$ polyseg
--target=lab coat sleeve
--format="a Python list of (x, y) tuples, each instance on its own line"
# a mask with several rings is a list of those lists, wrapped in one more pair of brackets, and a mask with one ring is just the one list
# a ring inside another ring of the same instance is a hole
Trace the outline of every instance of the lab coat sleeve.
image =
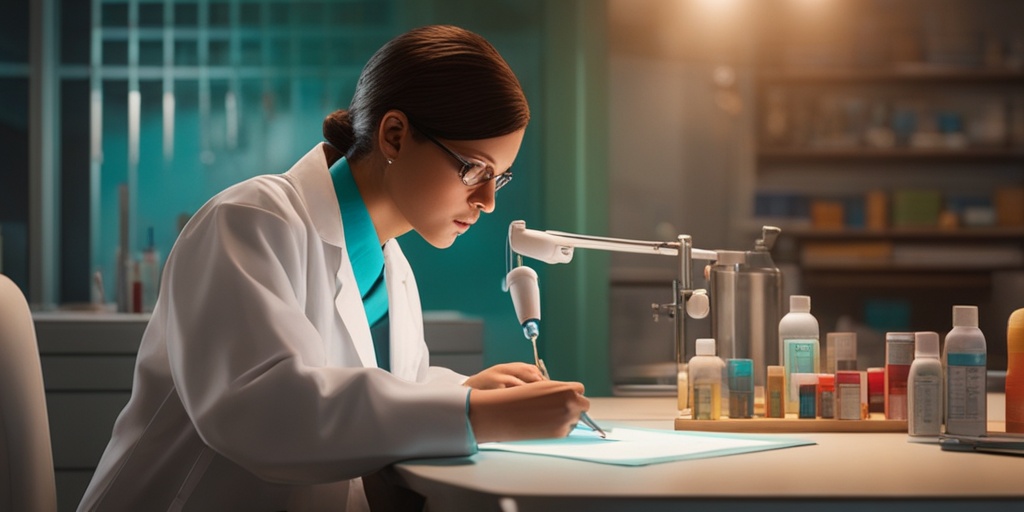
[(303, 292), (309, 279), (334, 279), (334, 275), (305, 275), (309, 230), (284, 214), (257, 207), (229, 203), (213, 206), (185, 230), (167, 264), (167, 344), (171, 373), (180, 398), (200, 437), (214, 450), (265, 480), (284, 483), (318, 483), (358, 477), (400, 459), (468, 455), (476, 449), (465, 415), (468, 388), (448, 384), (445, 379), (419, 383), (401, 380), (378, 368), (325, 367), (324, 339), (304, 313)]
[(426, 381), (431, 383), (463, 385), (468, 378), (468, 376), (463, 375), (445, 367), (431, 366), (427, 368)]

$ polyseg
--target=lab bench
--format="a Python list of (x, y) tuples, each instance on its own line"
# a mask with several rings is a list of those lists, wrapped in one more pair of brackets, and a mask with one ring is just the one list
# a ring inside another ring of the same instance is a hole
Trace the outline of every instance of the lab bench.
[[(1024, 457), (942, 451), (937, 444), (912, 443), (904, 433), (825, 434), (797, 433), (784, 435), (815, 441), (815, 445), (705, 459), (671, 462), (638, 467), (625, 467), (505, 452), (483, 451), (467, 458), (407, 461), (393, 466), (400, 483), (427, 498), (427, 510), (440, 511), (514, 510), (520, 512), (586, 510), (591, 512), (695, 510), (710, 511), (853, 511), (959, 510), (1006, 505), (1017, 511), (1024, 505)], [(672, 429), (676, 413), (676, 400), (664, 397), (640, 398), (591, 398), (590, 415), (604, 427), (623, 426)], [(989, 394), (989, 430), (1003, 430), (1005, 395)]]
[[(59, 511), (75, 511), (109, 440), (114, 422), (130, 397), (137, 351), (150, 316), (146, 314), (129, 314), (70, 312), (38, 312), (33, 314), (42, 367), (54, 462)], [(432, 364), (447, 367), (464, 374), (476, 373), (483, 368), (483, 320), (453, 312), (424, 312), (425, 337), (430, 348)]]

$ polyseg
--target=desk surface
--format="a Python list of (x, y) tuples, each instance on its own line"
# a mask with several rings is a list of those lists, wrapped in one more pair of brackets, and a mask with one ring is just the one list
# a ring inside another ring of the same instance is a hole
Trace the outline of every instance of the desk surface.
[[(403, 484), (427, 497), (429, 510), (497, 510), (521, 512), (531, 510), (677, 510), (684, 501), (688, 508), (698, 505), (704, 510), (786, 510), (827, 505), (829, 510), (859, 509), (869, 502), (874, 510), (905, 510), (910, 500), (940, 509), (954, 506), (960, 499), (1013, 500), (1019, 508), (1024, 502), (1024, 457), (971, 453), (944, 452), (935, 444), (910, 443), (906, 434), (880, 433), (856, 434), (785, 434), (815, 441), (816, 445), (698, 460), (672, 462), (641, 467), (624, 467), (503, 452), (481, 452), (469, 458), (410, 461), (395, 465)], [(672, 429), (676, 402), (670, 398), (591, 398), (591, 416), (603, 426), (632, 426)], [(990, 430), (1000, 430), (1003, 412), (1002, 394), (990, 396)]]

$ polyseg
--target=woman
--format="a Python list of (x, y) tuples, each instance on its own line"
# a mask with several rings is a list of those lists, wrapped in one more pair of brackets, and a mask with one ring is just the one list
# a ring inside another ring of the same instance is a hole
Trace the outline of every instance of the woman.
[[(112, 438), (79, 509), (83, 510), (360, 510), (368, 507), (360, 478), (402, 458), (472, 455), (479, 441), (565, 436), (588, 406), (581, 384), (544, 381), (535, 366), (519, 363), (495, 366), (469, 378), (429, 365), (416, 282), (395, 238), (413, 229), (435, 247), (445, 248), (495, 206), (495, 192), (511, 179), (510, 169), (521, 143), (530, 112), (517, 79), (493, 47), (478, 35), (448, 25), (416, 29), (385, 44), (365, 66), (349, 109), (333, 113), (324, 122), (325, 139), (282, 175), (259, 176), (225, 190), (199, 210), (180, 235), (166, 263), (158, 303), (140, 346), (132, 397), (114, 426)], [(386, 324), (391, 339), (372, 335)]]

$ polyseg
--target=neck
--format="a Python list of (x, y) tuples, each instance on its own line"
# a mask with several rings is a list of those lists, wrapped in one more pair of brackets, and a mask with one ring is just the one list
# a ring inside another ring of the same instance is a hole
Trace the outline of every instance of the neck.
[(383, 160), (371, 156), (348, 162), (355, 182), (375, 228), (380, 244), (383, 245), (386, 241), (406, 233), (412, 229), (393, 201), (385, 185), (384, 176), (386, 164)]

